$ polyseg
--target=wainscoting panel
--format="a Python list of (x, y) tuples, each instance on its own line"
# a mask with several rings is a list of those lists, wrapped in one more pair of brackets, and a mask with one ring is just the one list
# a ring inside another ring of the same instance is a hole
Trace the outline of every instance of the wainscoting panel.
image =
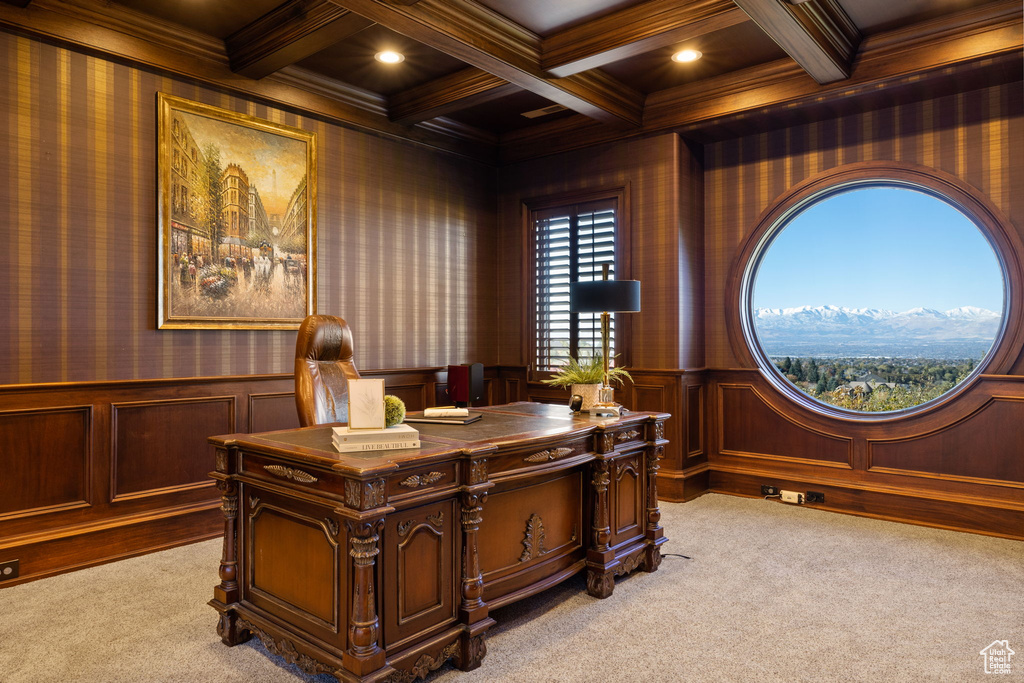
[(687, 442), (686, 455), (687, 459), (705, 455), (704, 434), (705, 425), (704, 384), (686, 385), (685, 398), (685, 409)]
[(719, 442), (723, 454), (772, 459), (796, 459), (833, 467), (852, 467), (853, 443), (851, 439), (825, 433), (797, 421), (794, 416), (782, 414), (769, 405), (754, 386), (739, 384), (719, 384), (718, 391), (720, 425)]
[(912, 474), (1017, 484), (1024, 488), (1024, 397), (993, 397), (977, 411), (960, 421), (923, 436), (899, 440), (867, 440), (869, 471)]
[(13, 410), (0, 412), (0, 516), (1, 520), (88, 505), (89, 490), (88, 482), (91, 454), (91, 406), (70, 406), (36, 410)]
[[(985, 374), (953, 399), (917, 414), (873, 420), (832, 417), (800, 406), (778, 393), (756, 370), (712, 370), (711, 392), (720, 397), (710, 417), (716, 425), (709, 455), (709, 490), (756, 497), (765, 483), (792, 491), (824, 493), (826, 502), (811, 507), (909, 523), (1024, 539), (1024, 377)], [(830, 460), (819, 460), (816, 449), (824, 449)], [(839, 452), (853, 454), (845, 461), (837, 457)]]
[[(0, 532), (0, 561), (20, 560), (20, 578), (0, 583), (0, 588), (75, 569), (219, 536), (224, 526), (219, 494), (208, 475), (214, 468), (214, 452), (206, 438), (217, 434), (284, 429), (298, 426), (291, 374), (0, 386)], [(422, 409), (445, 373), (435, 367), (363, 372), (364, 376), (384, 378), (387, 392), (406, 396), (411, 410)]]
[(235, 429), (235, 396), (205, 397), (112, 404), (113, 435), (112, 452), (112, 497), (114, 501), (156, 495), (164, 495), (171, 492), (212, 486), (213, 482), (208, 475), (215, 467), (213, 450), (207, 442), (207, 437), (219, 433), (229, 433)]
[(249, 418), (247, 431), (251, 433), (299, 428), (299, 423), (293, 391), (262, 394), (250, 394), (249, 399)]

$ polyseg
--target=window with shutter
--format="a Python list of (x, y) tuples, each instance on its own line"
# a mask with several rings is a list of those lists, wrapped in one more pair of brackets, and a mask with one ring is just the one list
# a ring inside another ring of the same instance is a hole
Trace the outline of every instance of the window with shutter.
[[(569, 286), (570, 282), (602, 279), (602, 264), (610, 264), (609, 278), (614, 279), (616, 275), (617, 249), (618, 197), (560, 206), (534, 209), (531, 213), (534, 251), (533, 256), (533, 360), (535, 369), (541, 371), (555, 370), (571, 357), (586, 358), (601, 352), (600, 314), (587, 313), (574, 314), (569, 311)], [(615, 321), (613, 314), (611, 354), (615, 354), (614, 329)]]

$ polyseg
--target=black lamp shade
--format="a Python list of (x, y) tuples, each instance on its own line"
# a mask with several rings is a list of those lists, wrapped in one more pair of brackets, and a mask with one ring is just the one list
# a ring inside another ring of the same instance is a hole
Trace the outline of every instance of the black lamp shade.
[(570, 310), (577, 313), (594, 312), (637, 312), (641, 311), (640, 281), (632, 280), (597, 280), (591, 281), (570, 283)]

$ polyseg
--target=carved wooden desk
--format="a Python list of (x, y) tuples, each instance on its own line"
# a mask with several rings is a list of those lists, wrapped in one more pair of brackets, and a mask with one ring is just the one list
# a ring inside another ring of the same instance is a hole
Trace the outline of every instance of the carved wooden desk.
[(604, 598), (612, 594), (615, 576), (640, 567), (651, 573), (658, 568), (663, 537), (656, 493), (657, 462), (663, 451), (665, 414), (638, 412), (615, 418), (573, 417), (565, 407), (518, 403), (487, 408), (481, 421), (463, 426), (419, 424), (422, 448), (371, 453), (337, 453), (332, 446), (330, 426), (210, 438), (217, 450), (216, 478), (223, 495), (225, 534), (219, 584), (210, 603), (220, 614), (217, 633), (231, 646), (257, 635), (269, 650), (311, 674), (328, 673), (343, 681), (413, 681), (451, 659), (463, 670), (477, 668), (486, 652), (483, 635), (494, 622), (488, 612), (551, 586), (585, 569), (589, 594)]

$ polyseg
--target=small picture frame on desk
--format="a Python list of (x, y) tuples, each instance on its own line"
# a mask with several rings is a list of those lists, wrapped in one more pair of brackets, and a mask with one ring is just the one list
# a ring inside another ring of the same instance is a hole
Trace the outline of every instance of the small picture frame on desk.
[(349, 401), (348, 422), (349, 429), (385, 429), (384, 395), (384, 379), (349, 379), (348, 384)]

